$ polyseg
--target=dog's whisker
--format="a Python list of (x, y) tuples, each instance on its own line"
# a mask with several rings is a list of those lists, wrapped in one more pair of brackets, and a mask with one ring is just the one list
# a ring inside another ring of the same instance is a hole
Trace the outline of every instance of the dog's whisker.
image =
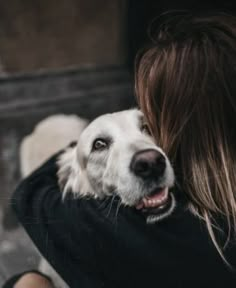
[(102, 208), (103, 204), (105, 206), (108, 201), (109, 201), (110, 197), (105, 197), (101, 202), (101, 203), (98, 208)]
[(118, 218), (118, 213), (122, 203), (121, 199), (120, 198), (117, 204), (117, 207), (115, 216), (116, 222)]
[(116, 196), (116, 195), (115, 193), (112, 197), (111, 202), (107, 216), (108, 217), (109, 217), (113, 204), (114, 200)]

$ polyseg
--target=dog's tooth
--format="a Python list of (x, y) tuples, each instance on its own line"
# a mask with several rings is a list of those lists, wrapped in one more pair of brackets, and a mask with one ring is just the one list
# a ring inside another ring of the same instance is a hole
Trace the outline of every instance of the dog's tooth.
[(153, 200), (149, 200), (148, 203), (152, 208), (155, 204)]
[(143, 200), (144, 206), (147, 206), (148, 204), (148, 200), (144, 198)]

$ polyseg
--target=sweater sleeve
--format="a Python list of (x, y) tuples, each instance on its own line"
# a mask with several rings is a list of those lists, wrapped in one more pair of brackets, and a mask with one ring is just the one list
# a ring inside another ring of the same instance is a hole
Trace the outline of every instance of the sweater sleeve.
[(63, 202), (57, 182), (57, 166), (56, 162), (60, 152), (51, 158), (38, 169), (22, 181), (13, 194), (12, 205), (15, 212), (19, 220), (39, 250), (42, 254), (69, 285), (71, 287), (102, 287), (95, 262), (93, 252), (94, 231), (92, 228), (96, 223), (98, 215), (94, 215), (95, 211), (89, 206), (89, 201), (83, 200), (67, 199)]

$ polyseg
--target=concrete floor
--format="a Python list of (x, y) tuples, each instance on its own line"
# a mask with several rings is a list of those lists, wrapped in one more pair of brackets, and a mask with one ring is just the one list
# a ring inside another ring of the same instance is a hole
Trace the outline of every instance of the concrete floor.
[(26, 270), (36, 269), (38, 265), (39, 258), (36, 250), (28, 236), (26, 234), (22, 227), (18, 227), (18, 228), (11, 231), (7, 231), (2, 224), (2, 212), (0, 209), (0, 287), (2, 287), (3, 283), (10, 277), (15, 274), (22, 272)]

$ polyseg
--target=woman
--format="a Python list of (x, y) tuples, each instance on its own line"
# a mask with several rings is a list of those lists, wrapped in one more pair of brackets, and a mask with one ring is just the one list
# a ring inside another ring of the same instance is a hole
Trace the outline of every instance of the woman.
[[(226, 15), (195, 16), (187, 14), (173, 14), (163, 24), (153, 40), (153, 46), (139, 56), (136, 73), (136, 90), (140, 106), (146, 116), (150, 130), (158, 145), (162, 147), (173, 163), (177, 179), (175, 192), (179, 197), (176, 211), (171, 217), (155, 225), (147, 225), (132, 208), (121, 207), (116, 224), (108, 219), (99, 201), (91, 200), (68, 200), (62, 204), (56, 176), (57, 168), (55, 163), (58, 155), (53, 157), (19, 186), (14, 195), (13, 207), (22, 223), (37, 246), (71, 288), (80, 287), (236, 287), (236, 255), (235, 234), (236, 212), (236, 194), (234, 190), (236, 186), (236, 90), (236, 25), (236, 18)], [(32, 272), (20, 278), (14, 287), (20, 288), (19, 282), (32, 276)], [(26, 284), (25, 288), (32, 287)]]

